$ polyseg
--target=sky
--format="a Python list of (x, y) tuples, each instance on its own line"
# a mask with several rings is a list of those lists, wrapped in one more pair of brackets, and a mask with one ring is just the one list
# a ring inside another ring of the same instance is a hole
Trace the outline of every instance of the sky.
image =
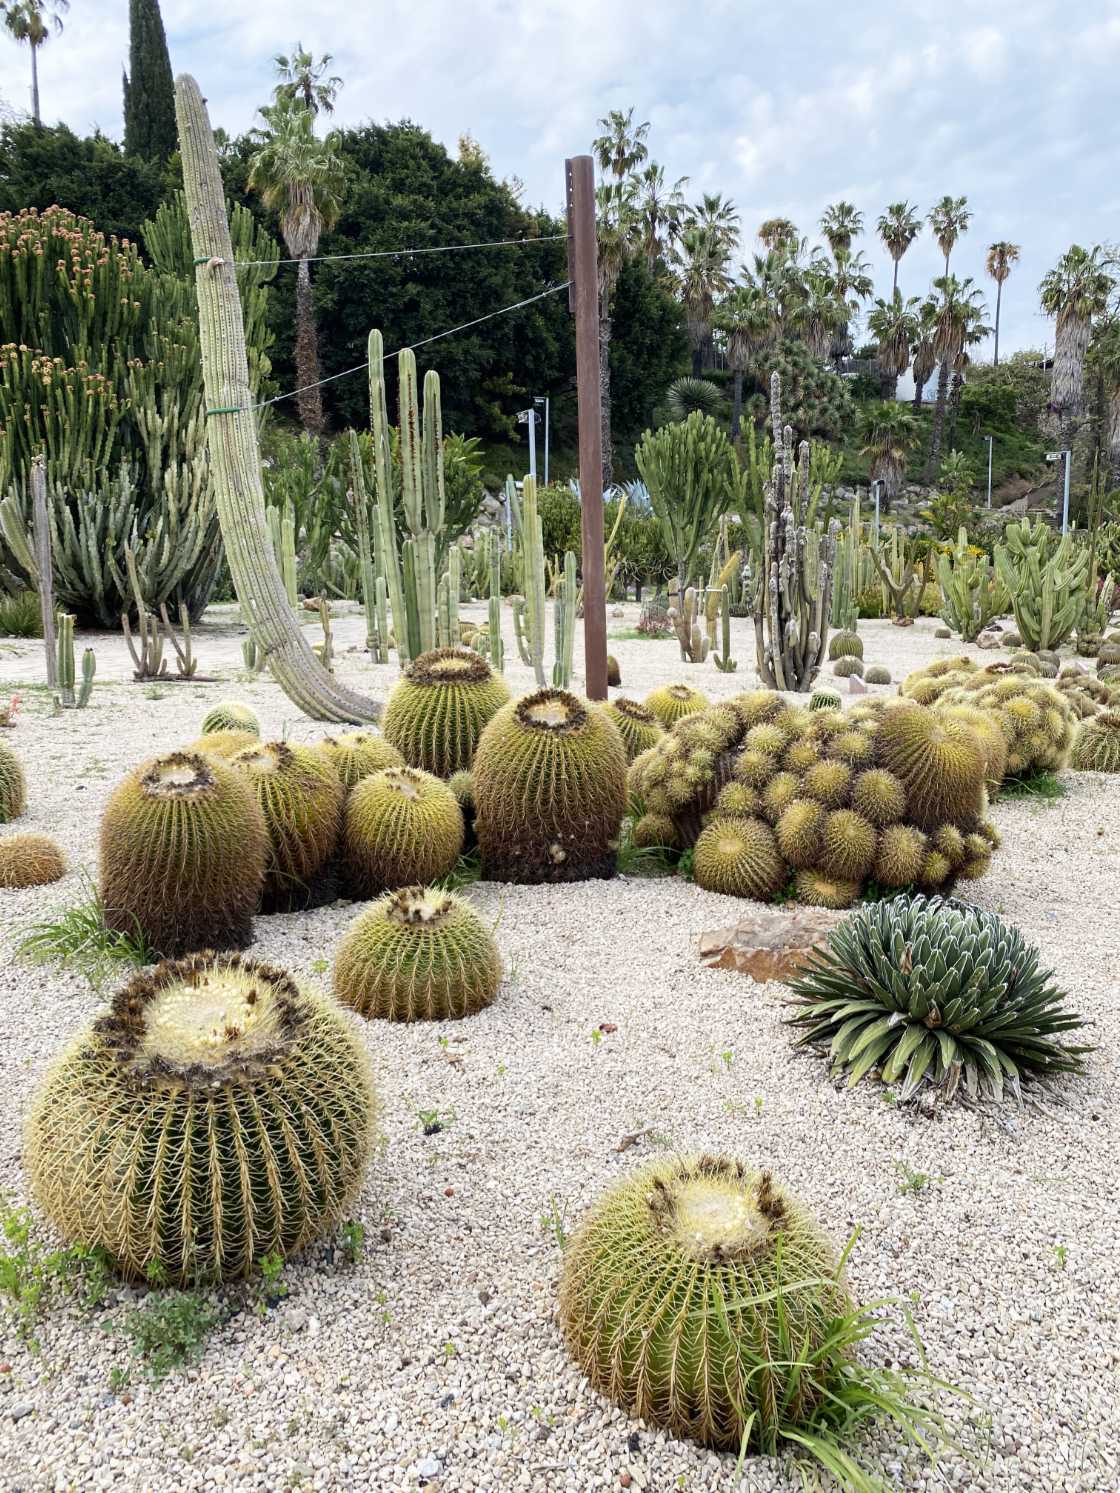
[[(862, 209), (869, 230), (859, 244), (874, 265), (877, 294), (889, 294), (890, 263), (872, 230), (886, 203), (905, 198), (925, 212), (942, 194), (966, 195), (975, 218), (953, 256), (952, 272), (975, 277), (994, 307), (994, 285), (983, 272), (986, 246), (1002, 238), (1022, 245), (1022, 259), (1004, 289), (1000, 351), (1045, 345), (1053, 330), (1037, 308), (1037, 282), (1071, 243), (1120, 242), (1119, 118), (1114, 83), (1120, 72), (1120, 0), (939, 0), (866, 0), (842, 7), (833, 0), (689, 0), (316, 0), (312, 7), (289, 0), (162, 0), (173, 68), (197, 76), (215, 122), (234, 134), (247, 128), (273, 85), (272, 57), (299, 42), (316, 52), (330, 51), (344, 83), (335, 118), (341, 125), (412, 118), (453, 150), (465, 130), (483, 147), (497, 176), (522, 180), (527, 204), (562, 209), (564, 157), (588, 150), (600, 116), (634, 105), (636, 118), (650, 121), (649, 148), (670, 177), (689, 176), (689, 194), (719, 191), (735, 200), (744, 227), (740, 261), (753, 252), (755, 228), (767, 217), (786, 215), (812, 236), (825, 205), (842, 198)], [(72, 0), (62, 36), (52, 37), (39, 56), (43, 117), (85, 132), (97, 126), (115, 139), (121, 135), (121, 69), (127, 58), (127, 0)], [(0, 33), (0, 97), (9, 108), (28, 108), (28, 52)], [(900, 285), (905, 294), (923, 294), (942, 263), (928, 229), (901, 262)]]

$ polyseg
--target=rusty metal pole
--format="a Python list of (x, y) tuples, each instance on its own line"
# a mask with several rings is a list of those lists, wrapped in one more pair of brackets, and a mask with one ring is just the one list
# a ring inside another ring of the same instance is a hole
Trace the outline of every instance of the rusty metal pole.
[(604, 529), (602, 479), (602, 413), (599, 340), (599, 300), (594, 175), (592, 156), (584, 155), (566, 160), (569, 291), (569, 305), (575, 316), (581, 514), (585, 668), (585, 695), (594, 701), (607, 699), (606, 602), (604, 572)]

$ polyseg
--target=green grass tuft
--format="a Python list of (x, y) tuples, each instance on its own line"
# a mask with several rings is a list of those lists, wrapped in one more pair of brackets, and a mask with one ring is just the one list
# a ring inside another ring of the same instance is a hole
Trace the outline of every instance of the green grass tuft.
[(1005, 778), (1000, 789), (1000, 797), (1008, 799), (1031, 799), (1047, 801), (1059, 800), (1067, 795), (1069, 790), (1064, 780), (1052, 771), (1043, 771), (1028, 776)]
[(156, 956), (138, 926), (133, 934), (107, 929), (100, 894), (87, 878), (89, 896), (86, 901), (66, 909), (56, 919), (30, 924), (14, 945), (16, 956), (33, 964), (56, 963), (82, 974), (95, 990), (122, 968), (138, 967), (155, 962)]

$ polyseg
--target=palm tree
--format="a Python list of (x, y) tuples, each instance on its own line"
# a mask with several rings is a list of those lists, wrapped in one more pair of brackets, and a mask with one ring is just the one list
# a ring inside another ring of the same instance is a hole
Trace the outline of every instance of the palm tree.
[(949, 260), (952, 249), (961, 235), (967, 230), (972, 214), (967, 208), (967, 198), (963, 196), (956, 198), (946, 195), (931, 210), (928, 221), (945, 259), (945, 278), (949, 276)]
[(905, 474), (908, 455), (919, 442), (921, 426), (916, 416), (897, 402), (889, 401), (864, 407), (859, 418), (858, 432), (861, 442), (860, 454), (869, 460), (869, 480), (883, 482), (883, 494), (888, 501), (896, 497)]
[(592, 150), (603, 173), (611, 172), (619, 183), (630, 175), (648, 159), (648, 148), (645, 142), (650, 127), (648, 121), (635, 125), (633, 121), (634, 110), (632, 106), (624, 113), (615, 109), (598, 121), (602, 134), (592, 142)]
[(889, 302), (878, 298), (868, 317), (868, 330), (875, 339), (878, 347), (877, 359), (880, 375), (882, 400), (895, 400), (898, 377), (909, 367), (912, 346), (918, 335), (918, 297), (903, 299), (896, 287)]
[(1102, 423), (1106, 428), (1102, 430), (1109, 476), (1108, 486), (1114, 490), (1120, 487), (1120, 320), (1114, 318), (1094, 331), (1092, 346), (1093, 363), (1102, 383)]
[(291, 57), (279, 53), (273, 59), (280, 81), (272, 92), (277, 102), (301, 100), (312, 117), (321, 112), (333, 114), (336, 95), (343, 85), (340, 76), (327, 76), (327, 70), (333, 61), (331, 54), (323, 54), (318, 60), (297, 41)]
[(741, 422), (743, 377), (746, 370), (774, 339), (775, 326), (769, 301), (757, 285), (735, 286), (714, 312), (713, 325), (725, 335), (728, 362), (733, 372), (733, 398), (731, 435), (733, 442), (739, 438)]
[(1020, 259), (1020, 247), (1007, 241), (997, 241), (989, 246), (986, 259), (987, 274), (997, 282), (997, 296), (994, 325), (994, 347), (993, 366), (999, 366), (999, 332), (1002, 290), (1003, 284), (1010, 275), (1012, 267)]
[(715, 226), (703, 226), (698, 222), (685, 227), (680, 235), (674, 257), (677, 267), (679, 295), (685, 309), (688, 333), (692, 345), (693, 375), (698, 378), (701, 374), (711, 338), (711, 320), (715, 301), (731, 288), (732, 280), (727, 268), (731, 251), (725, 237)]
[(953, 362), (950, 395), (946, 428), (946, 440), (951, 446), (959, 413), (962, 389), (964, 385), (964, 371), (971, 361), (968, 350), (985, 341), (992, 333), (992, 328), (986, 322), (987, 308), (981, 301), (980, 305), (967, 302), (963, 309), (964, 323), (961, 348)]
[(846, 325), (846, 309), (837, 294), (836, 283), (828, 262), (822, 257), (813, 261), (803, 272), (796, 287), (796, 298), (793, 303), (791, 327), (799, 333), (812, 356), (823, 361), (828, 355), (834, 339)]
[(937, 299), (929, 295), (919, 306), (917, 312), (917, 323), (912, 356), (915, 391), (912, 410), (917, 413), (921, 410), (924, 387), (935, 370), (937, 362), (935, 348), (936, 327), (940, 308)]
[(41, 125), (37, 56), (39, 50), (49, 38), (52, 31), (57, 35), (63, 32), (62, 15), (69, 10), (69, 0), (11, 0), (3, 6), (4, 23), (15, 42), (28, 44), (31, 56), (31, 87), (32, 117), (36, 127)]
[(867, 300), (873, 292), (873, 282), (866, 257), (860, 252), (854, 253), (838, 245), (834, 251), (834, 267), (831, 272), (835, 296), (841, 313), (830, 350), (838, 370), (842, 359), (851, 351), (852, 343), (849, 330), (850, 320), (859, 314), (860, 302)]
[(326, 429), (319, 380), (318, 345), (308, 261), (317, 253), (321, 234), (339, 220), (345, 175), (337, 135), (332, 134), (321, 140), (314, 135), (312, 113), (300, 102), (287, 98), (261, 109), (266, 128), (254, 131), (259, 146), (250, 159), (248, 185), (279, 218), (281, 232), (291, 258), (298, 260), (295, 300), (296, 333), (294, 354), (300, 391), (297, 400), (301, 422), (307, 431), (318, 436)]
[(796, 226), (789, 218), (776, 217), (765, 220), (757, 229), (757, 236), (767, 251), (794, 248), (799, 242), (799, 234)]
[(820, 227), (835, 258), (840, 254), (849, 252), (853, 238), (859, 236), (863, 230), (863, 216), (853, 205), (844, 201), (840, 201), (827, 207), (820, 221)]
[(688, 181), (687, 177), (680, 178), (670, 186), (666, 185), (664, 167), (650, 161), (637, 179), (636, 213), (646, 267), (652, 274), (659, 259), (664, 257), (678, 235), (687, 210), (683, 190)]
[(710, 232), (716, 242), (724, 247), (728, 256), (734, 251), (739, 239), (739, 213), (734, 203), (718, 194), (703, 194), (701, 201), (692, 208), (690, 216), (690, 226), (695, 226)]
[(899, 262), (921, 230), (921, 219), (915, 206), (904, 201), (890, 204), (877, 221), (877, 232), (893, 261), (892, 297), (897, 292)]
[(930, 451), (925, 473), (925, 481), (931, 481), (939, 469), (941, 449), (948, 401), (950, 370), (956, 365), (971, 331), (981, 324), (986, 313), (980, 292), (969, 277), (959, 281), (955, 276), (943, 276), (932, 282), (940, 297), (933, 337), (933, 351), (938, 364), (937, 396), (933, 420)]
[(1093, 317), (1103, 315), (1115, 282), (1099, 245), (1088, 251), (1074, 244), (1038, 286), (1043, 313), (1056, 319), (1051, 395), (1048, 409), (1056, 424), (1062, 449), (1070, 449), (1075, 424), (1083, 411), (1083, 368), (1091, 334)]

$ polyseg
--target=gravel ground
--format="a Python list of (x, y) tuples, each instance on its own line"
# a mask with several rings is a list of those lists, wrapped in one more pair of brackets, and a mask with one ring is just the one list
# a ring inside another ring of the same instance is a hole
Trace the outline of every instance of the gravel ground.
[[(126, 1348), (101, 1327), (122, 1317), (135, 1293), (119, 1290), (99, 1317), (60, 1309), (40, 1323), (36, 1353), (0, 1317), (0, 1489), (199, 1489), (558, 1490), (799, 1489), (791, 1463), (751, 1462), (737, 1482), (733, 1463), (629, 1421), (593, 1394), (569, 1364), (553, 1320), (560, 1231), (610, 1182), (660, 1148), (722, 1149), (773, 1168), (841, 1242), (861, 1225), (849, 1272), (859, 1297), (912, 1296), (932, 1371), (962, 1385), (976, 1400), (951, 1411), (977, 1462), (947, 1453), (935, 1474), (883, 1432), (863, 1442), (863, 1455), (895, 1489), (1103, 1490), (1118, 1487), (1118, 1059), (1116, 888), (1118, 782), (1074, 773), (1062, 802), (997, 805), (1004, 847), (972, 894), (1036, 938), (1100, 1042), (1084, 1077), (1064, 1084), (1061, 1101), (1023, 1111), (956, 1108), (933, 1119), (886, 1103), (874, 1086), (836, 1090), (818, 1058), (792, 1054), (782, 1023), (782, 989), (698, 966), (695, 935), (741, 915), (749, 906), (677, 881), (621, 880), (553, 888), (475, 885), (467, 895), (496, 928), (508, 972), (495, 1006), (467, 1023), (404, 1028), (363, 1024), (384, 1103), (385, 1142), (357, 1206), (367, 1245), (356, 1264), (328, 1243), (285, 1268), (286, 1297), (266, 1311), (243, 1310), (214, 1334), (197, 1369), (114, 1395), (108, 1381)], [(98, 637), (99, 683), (88, 711), (52, 719), (41, 690), (41, 644), (0, 643), (0, 694), (18, 688), (25, 708), (8, 741), (29, 768), (31, 809), (19, 826), (56, 834), (74, 867), (63, 884), (0, 896), (4, 936), (82, 895), (101, 805), (126, 766), (193, 737), (205, 708), (223, 697), (250, 701), (268, 732), (312, 740), (323, 728), (297, 716), (271, 681), (242, 679), (236, 620), (218, 610), (195, 636), (200, 665), (218, 684), (128, 685), (123, 643)], [(84, 979), (7, 961), (0, 1040), (0, 1186), (22, 1199), (20, 1121), (45, 1061), (99, 1006)], [(628, 694), (685, 676), (718, 697), (752, 685), (749, 624), (735, 623), (736, 675), (679, 664), (674, 642), (612, 641)], [(257, 952), (319, 982), (355, 909), (340, 904), (308, 914), (258, 920)], [(909, 630), (863, 623), (867, 660), (906, 670), (960, 646), (935, 641), (928, 618)], [(362, 661), (358, 617), (336, 623), (340, 675), (383, 698), (395, 672)], [(905, 1338), (892, 1328), (870, 1353), (909, 1356)], [(425, 1136), (420, 1115), (435, 1110), (444, 1128)], [(907, 1172), (929, 1178), (918, 1190), (899, 1190)], [(510, 684), (527, 688), (528, 672), (511, 662)], [(635, 606), (611, 630), (634, 627)]]

